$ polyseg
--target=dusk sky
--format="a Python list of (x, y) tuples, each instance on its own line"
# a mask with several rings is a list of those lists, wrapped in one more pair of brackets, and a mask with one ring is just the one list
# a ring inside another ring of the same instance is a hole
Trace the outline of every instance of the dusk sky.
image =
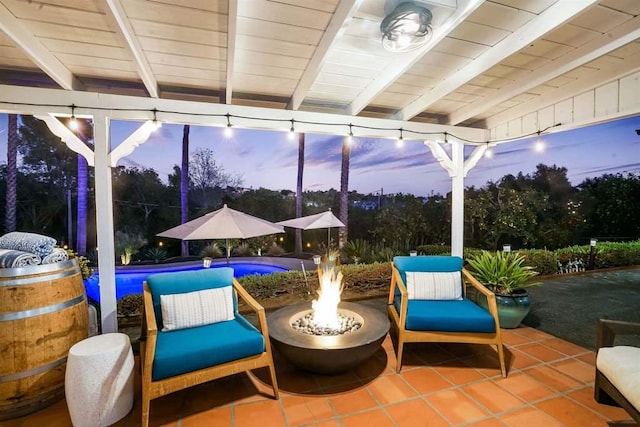
[[(496, 180), (507, 174), (533, 173), (537, 164), (555, 165), (567, 168), (570, 182), (575, 186), (585, 179), (607, 173), (628, 172), (640, 174), (640, 138), (634, 130), (640, 128), (640, 116), (607, 123), (543, 136), (547, 148), (541, 154), (534, 151), (534, 139), (502, 144), (493, 149), (493, 158), (483, 158), (465, 179), (465, 185), (480, 187), (490, 180)], [(409, 193), (424, 196), (434, 193), (446, 194), (450, 189), (450, 179), (421, 141), (406, 140), (403, 148), (397, 148), (394, 140), (354, 138), (351, 154), (349, 188), (365, 194), (374, 193), (382, 189), (384, 193)], [(201, 146), (214, 150), (216, 161), (228, 173), (240, 176), (245, 187), (296, 190), (298, 142), (289, 140), (286, 132), (235, 129), (232, 137), (227, 139), (223, 137), (221, 128), (192, 126), (190, 136), (190, 152)], [(305, 190), (325, 190), (340, 187), (340, 176), (342, 136), (307, 134), (305, 145), (305, 164), (303, 185)], [(174, 165), (181, 162), (182, 125), (165, 125), (147, 141), (119, 163), (123, 165), (153, 168), (165, 182)], [(140, 125), (136, 123), (112, 122), (112, 146), (116, 146)], [(6, 163), (7, 116), (0, 113), (0, 162)]]

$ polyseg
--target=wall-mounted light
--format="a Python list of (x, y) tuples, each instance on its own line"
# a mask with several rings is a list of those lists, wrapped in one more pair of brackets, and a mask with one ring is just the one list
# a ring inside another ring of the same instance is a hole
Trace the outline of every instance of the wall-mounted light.
[(395, 52), (404, 52), (414, 50), (426, 44), (431, 33), (431, 29), (432, 13), (426, 8), (419, 6), (412, 2), (402, 2), (394, 10), (383, 19), (380, 25), (380, 30), (382, 34), (382, 44), (385, 50)]

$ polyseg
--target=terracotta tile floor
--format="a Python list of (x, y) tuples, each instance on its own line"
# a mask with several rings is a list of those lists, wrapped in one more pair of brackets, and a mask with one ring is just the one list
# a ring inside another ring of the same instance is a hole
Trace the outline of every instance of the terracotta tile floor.
[[(459, 426), (489, 427), (494, 426), (530, 427), (547, 426), (635, 426), (624, 410), (595, 403), (593, 396), (594, 353), (529, 327), (503, 331), (509, 367), (509, 376), (502, 379), (494, 350), (490, 346), (458, 344), (413, 344), (406, 347), (405, 365), (400, 376), (394, 370), (396, 360), (391, 340), (388, 336), (382, 347), (366, 364), (351, 372), (337, 376), (318, 376), (298, 371), (275, 354), (281, 397), (280, 401), (272, 400), (267, 370), (258, 370), (251, 374), (239, 374), (153, 400), (151, 407), (151, 425), (184, 427), (205, 426), (265, 427), (296, 426), (350, 427)], [(2, 427), (43, 426), (71, 426), (65, 400), (29, 416), (0, 423)], [(137, 426), (140, 422), (139, 378), (135, 378), (137, 393), (134, 410), (116, 426)]]

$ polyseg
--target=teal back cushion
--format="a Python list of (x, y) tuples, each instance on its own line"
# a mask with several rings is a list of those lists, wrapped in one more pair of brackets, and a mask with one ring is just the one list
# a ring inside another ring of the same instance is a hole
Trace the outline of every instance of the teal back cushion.
[(461, 271), (463, 266), (463, 261), (461, 257), (455, 256), (396, 256), (393, 260), (394, 265), (398, 269), (403, 281), (406, 286), (406, 271), (417, 272), (450, 272)]
[[(183, 271), (177, 272), (159, 273), (148, 276), (146, 280), (151, 292), (156, 320), (158, 325), (158, 329), (163, 328), (160, 301), (160, 295), (174, 294), (191, 292), (227, 286), (232, 286), (234, 270), (230, 266), (192, 271)], [(237, 303), (234, 299), (234, 310), (237, 310)]]

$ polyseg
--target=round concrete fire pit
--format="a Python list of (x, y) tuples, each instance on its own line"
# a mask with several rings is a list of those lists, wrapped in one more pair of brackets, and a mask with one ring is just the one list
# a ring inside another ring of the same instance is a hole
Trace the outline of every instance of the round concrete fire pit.
[(280, 309), (268, 316), (267, 321), (272, 344), (286, 359), (298, 368), (315, 373), (330, 375), (342, 373), (360, 364), (372, 356), (380, 346), (389, 329), (389, 320), (384, 314), (372, 308), (359, 304), (347, 302), (341, 302), (338, 307), (338, 311), (344, 315), (361, 319), (362, 325), (357, 331), (338, 335), (311, 335), (294, 330), (291, 325), (296, 320), (311, 310), (310, 303), (302, 303)]

